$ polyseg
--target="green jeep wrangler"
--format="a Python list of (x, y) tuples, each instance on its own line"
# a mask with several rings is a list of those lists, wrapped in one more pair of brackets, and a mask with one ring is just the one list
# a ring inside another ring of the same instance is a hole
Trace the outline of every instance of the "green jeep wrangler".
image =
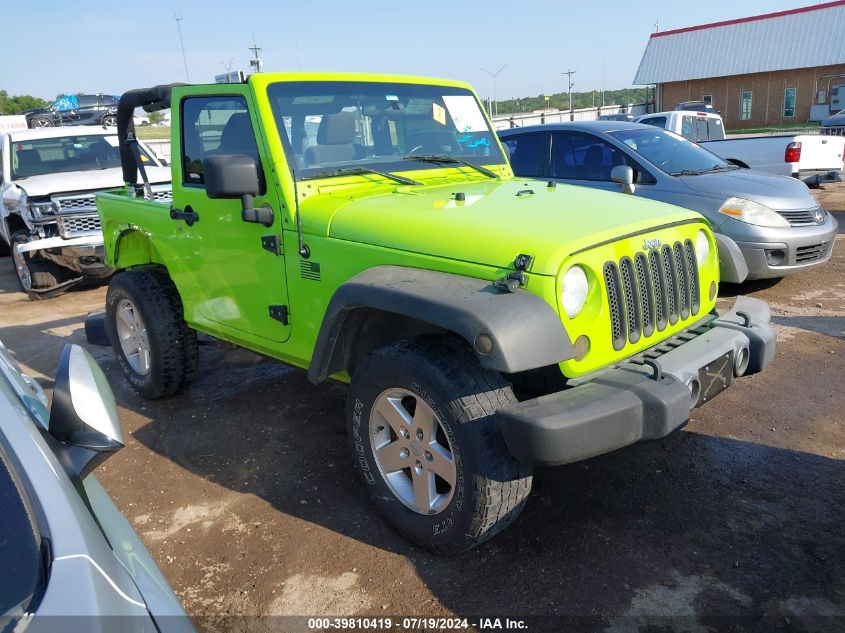
[[(475, 94), (466, 83), (422, 78), (355, 74), (284, 74), (254, 74), (244, 84), (163, 86), (127, 92), (120, 100), (118, 126), (126, 189), (97, 195), (108, 264), (119, 271), (109, 284), (104, 325), (126, 379), (146, 398), (171, 396), (189, 383), (198, 368), (197, 331), (304, 368), (314, 384), (332, 378), (349, 383), (347, 417), (351, 456), (375, 506), (410, 540), (437, 551), (459, 552), (492, 537), (515, 519), (530, 495), (532, 466), (567, 464), (638, 442), (661, 439), (687, 423), (691, 409), (710, 400), (737, 377), (761, 371), (774, 358), (775, 340), (766, 303), (740, 296), (733, 310), (719, 317), (715, 311), (720, 256), (742, 273), (742, 255), (721, 244), (700, 215), (656, 202), (584, 188), (516, 178)], [(130, 115), (137, 106), (152, 111), (172, 106), (172, 205), (154, 201), (148, 186), (136, 186), (136, 168), (145, 180)]]

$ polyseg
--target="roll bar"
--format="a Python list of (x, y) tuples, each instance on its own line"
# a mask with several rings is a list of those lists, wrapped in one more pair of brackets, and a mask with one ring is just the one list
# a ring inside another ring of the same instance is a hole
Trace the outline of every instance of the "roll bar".
[(117, 117), (117, 130), (124, 183), (133, 185), (137, 182), (138, 170), (140, 166), (135, 150), (137, 150), (133, 117), (134, 110), (139, 107), (143, 108), (145, 112), (154, 112), (169, 108), (171, 104), (171, 91), (174, 86), (186, 85), (181, 83), (160, 85), (149, 88), (135, 89), (124, 93), (119, 99)]

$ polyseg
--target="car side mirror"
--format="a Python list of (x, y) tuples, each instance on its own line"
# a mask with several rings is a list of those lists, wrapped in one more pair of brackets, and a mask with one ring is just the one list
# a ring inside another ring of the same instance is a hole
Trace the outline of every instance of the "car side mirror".
[(274, 215), (272, 208), (266, 205), (258, 209), (254, 209), (253, 198), (260, 193), (260, 182), (258, 176), (258, 166), (253, 158), (244, 154), (223, 154), (208, 157), (203, 160), (203, 170), (207, 196), (212, 199), (235, 199), (240, 198), (242, 202), (242, 221), (258, 223), (268, 227), (273, 224)]
[(632, 194), (635, 192), (634, 177), (634, 172), (631, 166), (625, 165), (617, 165), (612, 168), (611, 175), (611, 180), (622, 185), (621, 189), (622, 193)]
[(124, 446), (122, 430), (113, 393), (106, 378), (98, 364), (89, 353), (79, 346), (69, 344), (64, 347), (55, 380), (48, 427), (49, 435), (59, 442), (56, 453), (69, 473), (82, 478), (109, 456)]

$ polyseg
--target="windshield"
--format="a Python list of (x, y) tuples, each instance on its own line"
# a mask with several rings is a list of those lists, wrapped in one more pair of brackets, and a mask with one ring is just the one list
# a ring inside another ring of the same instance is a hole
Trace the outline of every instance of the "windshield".
[[(51, 138), (17, 141), (12, 141), (12, 180), (58, 172), (85, 171), (112, 168), (121, 166), (117, 135), (90, 135), (80, 134)], [(141, 156), (144, 163), (154, 164), (148, 153), (141, 148)]]
[(627, 145), (634, 151), (665, 172), (674, 175), (688, 175), (737, 168), (719, 157), (698, 145), (674, 133), (660, 129), (632, 129), (613, 132), (609, 134)]
[[(322, 174), (350, 168), (363, 168), (385, 172), (435, 168), (459, 164), (464, 161), (476, 166), (504, 164), (505, 159), (476, 97), (466, 89), (432, 85), (376, 82), (319, 82), (281, 82), (268, 86), (268, 94), (289, 161), (296, 169), (298, 178), (318, 177)], [(409, 154), (429, 159), (433, 156), (461, 159), (447, 162), (406, 159)]]

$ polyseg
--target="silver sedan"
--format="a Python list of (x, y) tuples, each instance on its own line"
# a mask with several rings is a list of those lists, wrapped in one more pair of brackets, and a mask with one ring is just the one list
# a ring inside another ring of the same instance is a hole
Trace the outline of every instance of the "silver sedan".
[(511, 165), (518, 176), (548, 179), (566, 183), (628, 193), (691, 209), (704, 215), (716, 231), (720, 253), (741, 251), (748, 271), (729, 266), (730, 257), (722, 257), (722, 281), (734, 282), (753, 279), (780, 277), (824, 263), (830, 258), (838, 226), (836, 219), (820, 207), (805, 184), (796, 179), (757, 172), (732, 165), (696, 144), (668, 131), (641, 124), (606, 121), (595, 121), (534, 126), (500, 131), (499, 135), (510, 154)]
[(0, 630), (33, 633), (60, 631), (67, 633), (113, 631), (145, 633), (189, 633), (195, 629), (143, 544), (90, 470), (124, 445), (113, 394), (97, 363), (79, 346), (66, 345), (55, 380), (52, 406), (48, 409), (45, 394), (35, 381), (23, 373), (8, 350), (0, 342), (0, 496), (3, 516), (0, 525)]

